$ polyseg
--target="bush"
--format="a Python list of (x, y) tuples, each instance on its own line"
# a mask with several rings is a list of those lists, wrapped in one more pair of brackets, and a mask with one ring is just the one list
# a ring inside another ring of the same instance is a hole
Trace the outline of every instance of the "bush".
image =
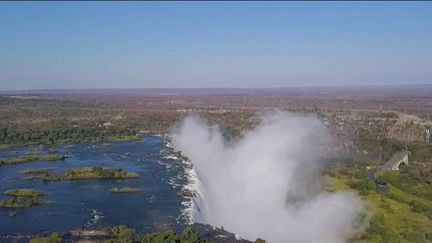
[(358, 191), (360, 195), (368, 195), (370, 191), (375, 189), (375, 185), (370, 181), (367, 179), (362, 179), (364, 180), (352, 181), (351, 181), (347, 183), (351, 188), (356, 190)]
[(49, 235), (50, 236), (42, 237), (38, 237), (31, 239), (30, 238), (30, 243), (61, 243), (63, 242), (62, 238), (62, 234), (58, 232), (54, 232)]
[(146, 234), (140, 237), (140, 242), (145, 243), (150, 243), (148, 242), (157, 243), (173, 242), (180, 243), (200, 243), (207, 242), (207, 240), (199, 237), (199, 235), (190, 227), (186, 227), (180, 234), (176, 234), (174, 231), (170, 230), (163, 232)]
[(114, 226), (108, 233), (108, 236), (115, 239), (106, 240), (105, 242), (110, 243), (115, 243), (119, 242), (124, 243), (128, 243), (133, 242), (133, 240), (135, 236), (135, 231), (131, 228), (128, 227), (124, 225)]
[(380, 213), (374, 215), (371, 219), (369, 223), (369, 226), (367, 230), (367, 236), (370, 240), (374, 237), (378, 237), (381, 239), (377, 242), (399, 242), (399, 237), (397, 233), (390, 230), (386, 227), (386, 220), (384, 214)]

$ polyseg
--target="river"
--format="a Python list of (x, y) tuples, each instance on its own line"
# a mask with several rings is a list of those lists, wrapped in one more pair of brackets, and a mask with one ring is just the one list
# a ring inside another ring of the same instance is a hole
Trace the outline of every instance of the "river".
[[(138, 230), (153, 231), (168, 225), (172, 226), (190, 223), (190, 218), (187, 200), (178, 195), (179, 191), (189, 183), (188, 174), (183, 161), (167, 154), (166, 147), (167, 143), (162, 136), (146, 135), (142, 141), (129, 141), (115, 142), (109, 145), (100, 143), (92, 144), (85, 143), (79, 144), (54, 146), (60, 154), (67, 156), (66, 161), (39, 161), (10, 165), (0, 165), (0, 187), (3, 191), (12, 188), (27, 187), (41, 190), (47, 193), (43, 198), (52, 201), (52, 203), (21, 209), (12, 209), (0, 208), (0, 234), (33, 234), (48, 230), (65, 231), (81, 228), (93, 228), (125, 224)], [(29, 169), (52, 167), (54, 172), (58, 173), (70, 168), (87, 166), (118, 167), (131, 172), (139, 173), (139, 178), (123, 180), (108, 180), (94, 179), (45, 182), (41, 179), (25, 180), (26, 176), (18, 172)], [(7, 157), (23, 155), (32, 148), (37, 148), (43, 153), (48, 153), (48, 146), (23, 146), (0, 150), (0, 157)], [(130, 193), (112, 193), (108, 190), (114, 187), (129, 187), (142, 188), (142, 191)], [(0, 199), (9, 198), (1, 192)]]

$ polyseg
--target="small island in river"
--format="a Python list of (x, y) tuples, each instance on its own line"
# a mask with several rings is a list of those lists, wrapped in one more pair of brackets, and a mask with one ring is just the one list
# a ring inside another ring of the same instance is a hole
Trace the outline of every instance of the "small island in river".
[(43, 204), (49, 202), (42, 199), (39, 197), (45, 194), (44, 192), (30, 188), (14, 188), (16, 189), (11, 189), (4, 191), (4, 195), (5, 194), (9, 196), (12, 196), (12, 198), (0, 200), (0, 207), (11, 208), (19, 208), (30, 207), (30, 206)]
[(84, 167), (80, 168), (74, 168), (66, 170), (62, 173), (58, 174), (46, 174), (40, 177), (45, 180), (55, 181), (58, 180), (67, 180), (88, 179), (116, 179), (135, 178), (139, 177), (139, 174), (130, 172), (124, 171), (120, 168), (114, 168), (114, 169), (99, 167)]
[(115, 187), (109, 190), (111, 191), (109, 192), (114, 193), (122, 193), (135, 192), (142, 191), (142, 188), (137, 188), (127, 187), (119, 188)]
[(11, 189), (4, 191), (4, 195), (5, 194), (9, 196), (13, 196), (30, 197), (35, 197), (40, 196), (44, 194), (43, 192), (35, 189), (29, 188), (14, 188), (16, 189)]
[(34, 161), (55, 161), (64, 160), (67, 158), (63, 155), (59, 154), (52, 154), (54, 155), (49, 155), (43, 156), (39, 155), (35, 156), (22, 156), (18, 158), (0, 158), (0, 165), (12, 164), (23, 163)]

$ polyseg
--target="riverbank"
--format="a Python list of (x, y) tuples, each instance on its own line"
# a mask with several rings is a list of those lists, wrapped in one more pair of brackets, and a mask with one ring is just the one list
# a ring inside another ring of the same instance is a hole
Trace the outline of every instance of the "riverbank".
[(51, 143), (29, 142), (16, 143), (8, 144), (0, 144), (0, 149), (4, 149), (9, 148), (27, 146), (37, 145), (50, 146), (54, 146), (65, 145), (65, 146), (73, 144), (82, 143), (89, 143), (93, 144), (100, 143), (107, 143), (125, 141), (141, 141), (144, 137), (140, 135), (129, 135), (127, 136), (119, 136), (121, 137), (116, 136), (108, 137), (100, 140), (86, 139), (80, 139), (76, 140), (66, 139)]
[[(208, 242), (231, 243), (253, 243), (251, 241), (240, 239), (234, 234), (224, 230), (223, 228), (219, 228), (208, 225), (198, 224), (193, 225), (184, 227), (183, 228), (171, 229), (159, 232), (138, 232), (134, 229), (125, 225), (118, 225), (113, 227), (89, 229), (84, 230), (82, 229), (73, 230), (68, 232), (45, 232), (35, 235), (8, 235), (12, 239), (29, 239), (30, 243), (63, 242), (73, 241), (72, 242), (82, 241), (95, 243), (98, 242), (157, 242), (186, 242), (201, 243)], [(254, 242), (261, 243), (266, 242), (259, 238)], [(0, 240), (3, 238), (0, 235)]]
[[(402, 239), (408, 242), (423, 242), (432, 239), (432, 223), (430, 211), (432, 203), (426, 196), (420, 197), (413, 194), (415, 190), (405, 191), (387, 182), (384, 189), (380, 178), (375, 175), (374, 165), (369, 161), (365, 160), (361, 163), (338, 163), (330, 167), (323, 176), (323, 180), (327, 190), (331, 191), (344, 190), (353, 190), (359, 194), (364, 204), (365, 209), (363, 218), (368, 218), (368, 222), (369, 226), (360, 232), (353, 240), (365, 240), (368, 242), (398, 242)], [(401, 173), (397, 171), (391, 171), (392, 174)], [(418, 181), (415, 185), (419, 186)], [(406, 219), (415, 219), (414, 221)]]

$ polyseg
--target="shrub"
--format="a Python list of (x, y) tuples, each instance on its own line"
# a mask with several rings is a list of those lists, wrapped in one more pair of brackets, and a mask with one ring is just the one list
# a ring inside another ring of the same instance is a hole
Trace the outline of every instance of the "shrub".
[(58, 232), (54, 232), (49, 235), (50, 236), (42, 237), (38, 237), (31, 239), (30, 238), (30, 243), (61, 243), (63, 242), (62, 238), (62, 234)]

